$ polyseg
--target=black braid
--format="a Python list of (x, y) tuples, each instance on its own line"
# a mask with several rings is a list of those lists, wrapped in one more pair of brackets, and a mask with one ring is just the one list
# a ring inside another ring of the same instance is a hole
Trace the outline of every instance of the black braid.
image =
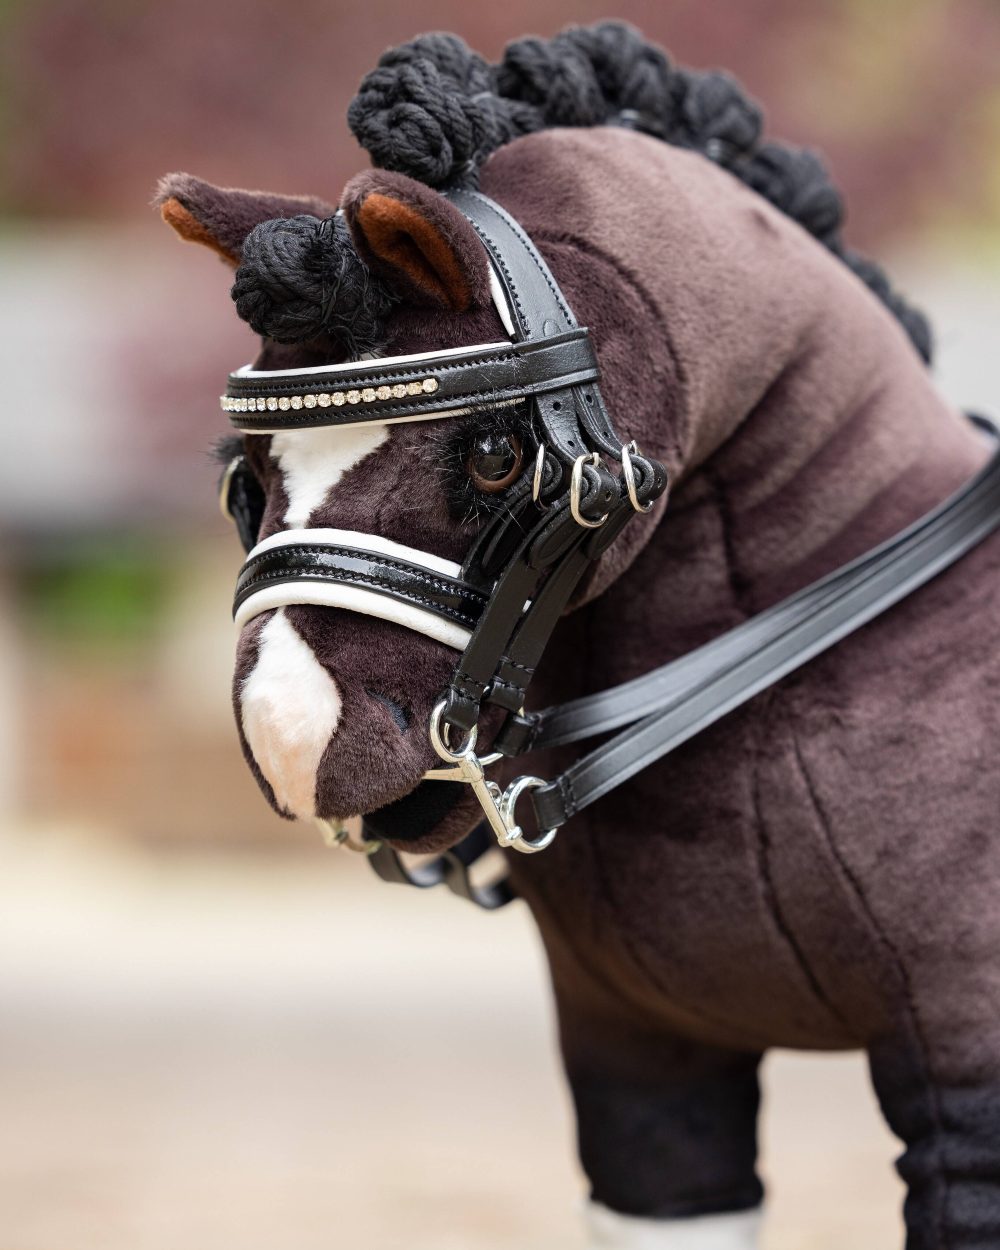
[(247, 235), (231, 293), (239, 316), (258, 333), (282, 343), (306, 342), (324, 336), (333, 337), (353, 359), (375, 350), (384, 339), (383, 322), (395, 299), (374, 279), (355, 250), (345, 219), (340, 215), (323, 220), (307, 215), (263, 221)]
[(454, 34), (428, 34), (383, 54), (376, 69), (366, 76), (348, 111), (348, 124), (376, 166), (405, 173), (434, 187), (475, 185), (479, 167), (492, 152), (519, 136), (556, 126), (623, 125), (701, 153), (721, 164), (813, 234), (866, 283), (903, 325), (923, 360), (931, 361), (932, 337), (927, 319), (892, 289), (882, 269), (846, 247), (840, 237), (844, 205), (820, 160), (812, 153), (772, 142), (761, 144), (762, 112), (730, 75), (717, 71), (697, 72), (673, 66), (666, 54), (626, 23), (606, 22), (587, 28), (570, 28), (548, 40), (529, 36), (509, 44), (499, 65), (491, 66)]

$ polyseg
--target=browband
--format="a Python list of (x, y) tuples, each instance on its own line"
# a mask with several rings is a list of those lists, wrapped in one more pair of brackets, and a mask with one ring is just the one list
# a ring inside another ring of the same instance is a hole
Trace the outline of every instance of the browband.
[(473, 407), (506, 405), (534, 396), (599, 380), (599, 369), (585, 328), (579, 327), (539, 340), (491, 344), (328, 367), (277, 372), (242, 369), (232, 374), (221, 405), (240, 431), (258, 433), (323, 426), (346, 426), (370, 422), (401, 422), (450, 416)]

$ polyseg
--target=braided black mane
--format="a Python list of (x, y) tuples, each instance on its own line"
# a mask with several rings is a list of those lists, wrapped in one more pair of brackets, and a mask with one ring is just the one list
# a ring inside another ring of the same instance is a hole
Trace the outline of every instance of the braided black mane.
[[(842, 241), (843, 202), (818, 157), (810, 151), (761, 140), (763, 113), (731, 76), (719, 71), (696, 72), (672, 65), (665, 53), (625, 23), (607, 22), (588, 28), (571, 28), (547, 40), (530, 36), (509, 44), (499, 65), (489, 64), (452, 33), (426, 34), (384, 53), (348, 109), (348, 124), (377, 167), (401, 172), (436, 188), (475, 185), (482, 165), (493, 151), (520, 136), (553, 127), (614, 125), (631, 128), (700, 153), (723, 166), (815, 236), (863, 280), (900, 321), (923, 360), (930, 362), (933, 338), (926, 318), (894, 291), (881, 268), (848, 248)], [(259, 333), (283, 343), (335, 343), (353, 357), (378, 348), (393, 297), (376, 282), (354, 250), (343, 218), (299, 217), (262, 222), (247, 237), (232, 294), (239, 314)]]
[(628, 127), (698, 152), (719, 163), (811, 233), (861, 278), (900, 321), (924, 361), (931, 361), (932, 337), (927, 319), (894, 291), (881, 268), (848, 248), (841, 238), (844, 202), (815, 153), (762, 139), (763, 113), (730, 75), (717, 71), (698, 72), (674, 66), (663, 51), (626, 23), (606, 22), (587, 28), (571, 28), (549, 39), (530, 37), (509, 43), (499, 64), (490, 64), (452, 33), (429, 33), (386, 52), (364, 80), (348, 111), (349, 126), (376, 166), (401, 172), (434, 187), (475, 185), (481, 165), (494, 150), (520, 136), (553, 127), (615, 125)]

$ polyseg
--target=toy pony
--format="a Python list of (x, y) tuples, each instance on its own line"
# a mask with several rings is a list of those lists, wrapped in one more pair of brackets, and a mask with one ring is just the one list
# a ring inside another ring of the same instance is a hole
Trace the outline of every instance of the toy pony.
[(393, 851), (445, 852), (445, 877), (489, 906), (503, 900), (469, 886), (462, 847), (484, 817), (545, 940), (597, 1246), (729, 1250), (756, 1245), (763, 1191), (755, 1169), (759, 1061), (768, 1047), (865, 1048), (884, 1115), (902, 1140), (908, 1250), (983, 1250), (1000, 1245), (1000, 603), (999, 496), (988, 437), (933, 389), (928, 326), (840, 236), (841, 203), (815, 156), (761, 140), (761, 115), (727, 75), (679, 70), (628, 26), (608, 24), (515, 43), (491, 66), (451, 35), (426, 35), (385, 54), (350, 107), (349, 124), (374, 161), (331, 202), (215, 188), (181, 173), (162, 181), (161, 213), (182, 237), (208, 245), (235, 266), (235, 309), (263, 339), (257, 362), (232, 374), (222, 404), (238, 431), (225, 496), (250, 553), (237, 590), (236, 720), (249, 767), (277, 812), (326, 826), (363, 813), (365, 842), (387, 875), (416, 878)]

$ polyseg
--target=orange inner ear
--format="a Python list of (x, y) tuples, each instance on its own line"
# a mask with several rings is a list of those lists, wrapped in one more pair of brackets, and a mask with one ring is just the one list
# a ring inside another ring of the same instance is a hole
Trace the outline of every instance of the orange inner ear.
[(241, 258), (224, 247), (194, 215), (175, 198), (171, 197), (161, 205), (161, 217), (184, 240), (201, 244), (213, 250), (231, 265), (238, 266)]
[(415, 209), (392, 197), (373, 192), (366, 197), (357, 212), (358, 222), (368, 244), (375, 254), (404, 273), (415, 286), (432, 294), (436, 299), (462, 313), (469, 308), (472, 296), (469, 282), (448, 242), (436, 228)]

